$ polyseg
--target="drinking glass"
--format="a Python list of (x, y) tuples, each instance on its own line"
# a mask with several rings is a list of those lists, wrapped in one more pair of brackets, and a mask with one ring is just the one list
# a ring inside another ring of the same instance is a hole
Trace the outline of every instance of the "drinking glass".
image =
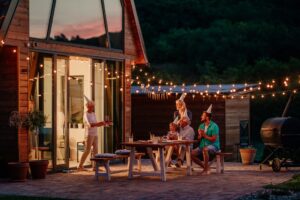
[(178, 140), (182, 140), (182, 135), (178, 135)]
[(130, 136), (129, 138), (129, 142), (133, 142), (133, 136)]

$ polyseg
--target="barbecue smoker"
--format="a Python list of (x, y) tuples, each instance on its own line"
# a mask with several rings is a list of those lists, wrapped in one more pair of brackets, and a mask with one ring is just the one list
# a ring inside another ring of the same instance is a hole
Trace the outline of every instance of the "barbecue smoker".
[[(293, 167), (300, 166), (300, 120), (296, 118), (290, 117), (278, 117), (274, 118), (267, 119), (262, 125), (261, 130), (261, 138), (265, 145), (271, 152), (261, 164), (259, 169), (261, 169), (263, 163), (266, 163), (268, 160), (269, 165), (271, 165), (274, 172), (279, 172), (282, 167)], [(284, 116), (290, 103), (291, 96), (285, 108), (283, 115)]]

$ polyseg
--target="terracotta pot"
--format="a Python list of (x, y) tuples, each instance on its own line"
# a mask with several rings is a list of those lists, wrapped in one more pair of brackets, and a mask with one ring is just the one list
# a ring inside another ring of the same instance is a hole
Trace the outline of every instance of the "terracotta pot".
[(256, 149), (248, 148), (241, 148), (240, 151), (240, 153), (242, 161), (243, 164), (246, 165), (252, 164), (254, 161), (254, 160), (256, 153)]
[(9, 164), (8, 162), (8, 167), (9, 171), (10, 179), (14, 181), (26, 181), (28, 173), (29, 167), (29, 163), (25, 162), (10, 162)]
[(47, 169), (49, 162), (48, 160), (31, 160), (33, 161), (29, 161), (30, 168), (32, 179), (45, 179), (47, 173)]

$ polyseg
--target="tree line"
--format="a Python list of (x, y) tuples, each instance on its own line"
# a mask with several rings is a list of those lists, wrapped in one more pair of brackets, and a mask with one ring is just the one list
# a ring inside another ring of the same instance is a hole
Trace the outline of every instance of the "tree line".
[(226, 83), (264, 80), (299, 73), (300, 65), (300, 16), (298, 12), (300, 8), (300, 2), (296, 0), (155, 0), (135, 0), (136, 5), (148, 55), (152, 68), (160, 77), (181, 82), (214, 83)]

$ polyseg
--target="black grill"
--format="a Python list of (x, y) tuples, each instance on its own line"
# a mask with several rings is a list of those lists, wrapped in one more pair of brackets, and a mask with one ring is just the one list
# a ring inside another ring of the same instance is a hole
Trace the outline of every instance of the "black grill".
[(261, 131), (261, 137), (263, 141), (266, 146), (278, 147), (289, 148), (299, 148), (300, 144), (300, 120), (296, 118), (290, 117), (278, 117), (276, 118), (272, 118), (268, 119), (262, 124)]

